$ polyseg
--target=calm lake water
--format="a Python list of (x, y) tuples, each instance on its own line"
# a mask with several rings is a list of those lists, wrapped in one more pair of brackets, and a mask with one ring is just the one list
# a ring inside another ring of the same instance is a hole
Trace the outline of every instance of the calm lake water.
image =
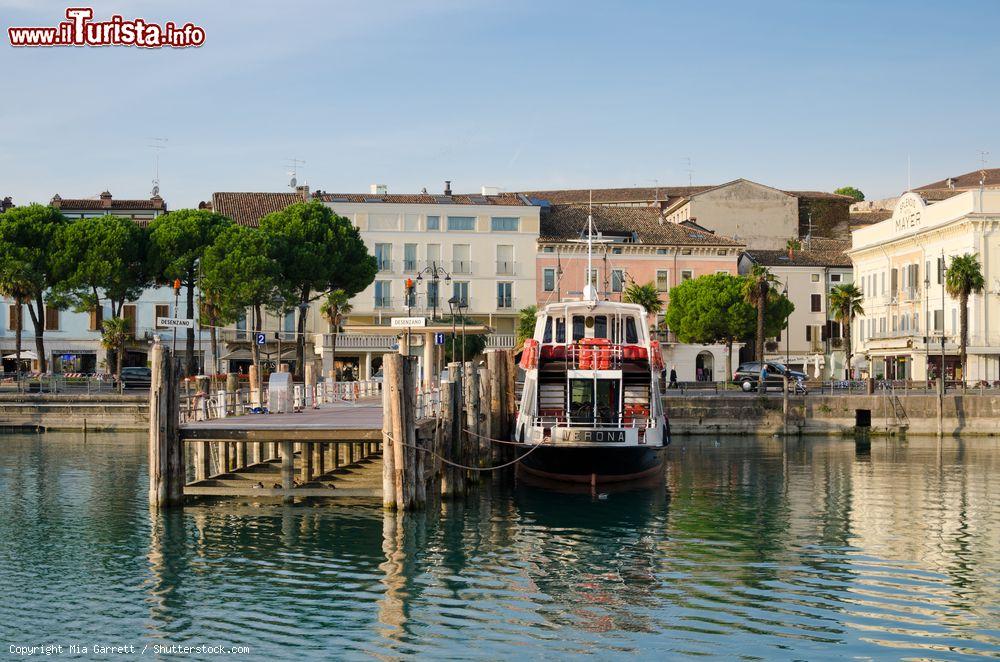
[(379, 507), (200, 505), (161, 517), (149, 514), (144, 438), (140, 435), (53, 434), (0, 435), (0, 642), (7, 657), (10, 645), (149, 645), (168, 645), (249, 646), (249, 657), (491, 659), (636, 656), (649, 659), (701, 654), (773, 659), (884, 658), (942, 658), (1000, 655), (1000, 443), (994, 440), (873, 442), (870, 453), (857, 453), (853, 442), (726, 439), (677, 440), (669, 452), (664, 478), (651, 487), (601, 497), (489, 485), (465, 503), (406, 518), (383, 515)]

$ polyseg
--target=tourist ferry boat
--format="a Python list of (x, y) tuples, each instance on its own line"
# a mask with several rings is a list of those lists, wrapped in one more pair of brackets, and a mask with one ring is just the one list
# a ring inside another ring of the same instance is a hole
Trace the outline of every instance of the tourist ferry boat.
[[(520, 364), (526, 373), (514, 435), (522, 458), (519, 464), (522, 471), (549, 479), (593, 483), (633, 480), (656, 473), (662, 465), (662, 447), (669, 443), (669, 427), (660, 396), (664, 366), (659, 343), (650, 338), (646, 312), (640, 305), (598, 300), (595, 286), (586, 284), (581, 300), (547, 304), (538, 312), (533, 338), (525, 341)], [(588, 272), (592, 258), (593, 224), (588, 218)]]

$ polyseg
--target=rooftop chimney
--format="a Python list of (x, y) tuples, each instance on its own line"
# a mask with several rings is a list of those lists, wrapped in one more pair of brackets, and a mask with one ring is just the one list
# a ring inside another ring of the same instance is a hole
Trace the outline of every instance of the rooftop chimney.
[(451, 185), (451, 181), (449, 180), (445, 180), (445, 182), (444, 195), (449, 196), (453, 195), (452, 194)]
[(310, 189), (308, 185), (299, 185), (301, 186), (296, 186), (295, 191), (304, 202), (308, 202)]
[(947, 184), (948, 189), (954, 189), (955, 187), (955, 183), (953, 178), (949, 177), (946, 181), (946, 186)]
[(106, 190), (100, 194), (100, 199), (102, 203), (102, 208), (111, 208), (112, 194)]

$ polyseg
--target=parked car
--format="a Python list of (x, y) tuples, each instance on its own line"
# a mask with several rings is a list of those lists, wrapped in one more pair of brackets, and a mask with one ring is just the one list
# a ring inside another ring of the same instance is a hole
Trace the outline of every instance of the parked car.
[[(805, 383), (807, 378), (804, 372), (791, 369), (782, 364), (774, 362), (765, 362), (767, 370), (767, 376), (765, 382), (765, 388), (782, 388), (784, 382), (783, 377), (787, 374), (791, 392), (806, 394), (808, 390)], [(761, 372), (761, 362), (747, 362), (739, 365), (734, 375), (734, 382), (740, 386), (744, 392), (750, 392), (758, 389)]]
[(121, 371), (121, 383), (124, 388), (149, 388), (151, 384), (151, 369), (146, 367), (124, 367)]

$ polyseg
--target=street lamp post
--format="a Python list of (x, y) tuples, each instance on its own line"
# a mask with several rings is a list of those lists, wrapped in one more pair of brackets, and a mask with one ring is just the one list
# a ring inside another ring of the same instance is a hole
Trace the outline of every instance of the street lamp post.
[[(440, 282), (440, 278), (443, 274), (445, 283), (451, 282), (451, 274), (441, 266), (437, 265), (436, 261), (432, 261), (431, 265), (418, 272), (416, 280), (419, 282), (423, 281), (423, 274), (429, 274), (430, 282), (428, 285), (428, 297), (431, 301), (432, 307), (432, 325), (437, 317), (437, 306), (440, 293), (439, 288)], [(435, 349), (433, 354), (442, 367), (432, 366), (432, 368), (437, 368), (433, 374), (439, 375), (441, 367), (443, 369), (443, 347), (439, 350)], [(434, 284), (434, 297), (430, 298), (430, 283)]]
[[(175, 297), (175, 302), (173, 318), (177, 319), (177, 313), (179, 305), (179, 295), (181, 287), (181, 282), (179, 278), (174, 280), (173, 286)], [(176, 357), (176, 325), (175, 325), (172, 332), (172, 355)]]
[(204, 375), (204, 358), (202, 342), (202, 326), (201, 322), (203, 303), (202, 292), (200, 288), (201, 265), (200, 258), (195, 260), (196, 276), (196, 286), (198, 289), (198, 307), (197, 316), (198, 324), (197, 328), (198, 332), (198, 355), (199, 375)]

